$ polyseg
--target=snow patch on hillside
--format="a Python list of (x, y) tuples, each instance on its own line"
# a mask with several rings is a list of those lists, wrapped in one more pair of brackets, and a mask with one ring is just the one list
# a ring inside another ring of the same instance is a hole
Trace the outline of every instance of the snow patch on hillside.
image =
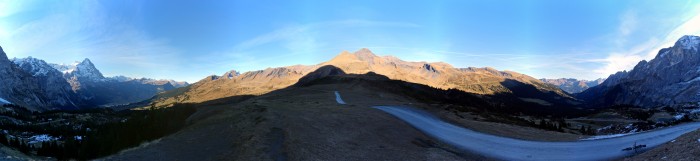
[(12, 103), (2, 98), (0, 98), (0, 104), (12, 104)]
[(630, 133), (617, 134), (605, 135), (601, 135), (589, 137), (589, 138), (581, 139), (579, 139), (583, 141), (586, 140), (597, 140), (604, 139), (615, 138), (629, 135), (634, 134), (637, 132), (632, 132)]
[(346, 104), (342, 99), (338, 91), (335, 91), (336, 100), (338, 104)]
[(696, 109), (694, 109), (689, 112), (689, 113), (693, 114), (698, 113), (700, 113), (700, 108)]
[(679, 120), (680, 120), (686, 115), (684, 114), (679, 114), (677, 115), (676, 116), (675, 114), (674, 119)]
[(65, 74), (70, 73), (72, 73), (76, 68), (76, 67), (80, 62), (77, 61), (71, 64), (49, 64), (55, 69), (56, 69)]
[(692, 36), (686, 35), (681, 38), (680, 41), (681, 44), (684, 49), (693, 49), (700, 44), (700, 37), (696, 36)]
[(700, 77), (696, 77), (696, 78), (683, 82), (679, 83), (682, 84), (687, 84), (692, 83), (698, 81), (700, 81)]
[(50, 136), (47, 134), (39, 134), (41, 135), (36, 135), (29, 138), (30, 141), (29, 142), (30, 144), (42, 142), (48, 141), (57, 140), (57, 138)]

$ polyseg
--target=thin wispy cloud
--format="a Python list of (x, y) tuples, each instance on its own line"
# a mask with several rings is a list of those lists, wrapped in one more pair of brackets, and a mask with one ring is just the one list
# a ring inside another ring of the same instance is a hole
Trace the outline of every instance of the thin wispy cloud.
[[(280, 2), (273, 12), (268, 4), (240, 1), (219, 1), (209, 2), (187, 1), (110, 1), (88, 0), (64, 1), (12, 1), (0, 0), (0, 43), (11, 58), (32, 56), (56, 63), (67, 63), (89, 57), (104, 74), (141, 77), (170, 78), (195, 82), (209, 74), (220, 74), (230, 70), (249, 71), (282, 66), (301, 64), (309, 65), (326, 61), (344, 50), (351, 51), (366, 47), (380, 55), (392, 55), (408, 61), (446, 62), (458, 67), (491, 67), (519, 72), (540, 78), (572, 77), (581, 79), (597, 79), (619, 71), (631, 69), (639, 61), (652, 59), (660, 49), (671, 46), (681, 35), (700, 34), (700, 23), (698, 3), (693, 1), (660, 3), (654, 2), (618, 1), (603, 5), (592, 5), (588, 2), (554, 3), (526, 2), (535, 8), (547, 6), (547, 10), (525, 10), (522, 3), (485, 4), (463, 1), (440, 4), (424, 2), (406, 2), (400, 7), (384, 2), (357, 2), (350, 4), (319, 2)], [(500, 12), (492, 12), (494, 8), (509, 8)]]
[[(317, 46), (307, 47), (309, 43), (316, 43), (314, 37), (317, 36), (313, 33), (320, 30), (331, 30), (340, 28), (365, 27), (420, 27), (419, 25), (411, 23), (375, 21), (365, 20), (343, 20), (341, 21), (332, 21), (298, 25), (290, 25), (258, 36), (251, 39), (235, 45), (234, 50), (242, 50), (261, 45), (276, 42), (284, 42), (289, 49), (308, 49), (317, 48)], [(298, 43), (299, 40), (303, 43)]]
[[(634, 32), (637, 27), (637, 23), (638, 19), (632, 11), (624, 13), (621, 17), (621, 23), (619, 26), (619, 35), (616, 39), (618, 46), (627, 46), (610, 52), (606, 58), (597, 60), (604, 65), (594, 70), (597, 73), (602, 77), (621, 71), (632, 69), (639, 61), (644, 60), (648, 61), (652, 59), (657, 55), (659, 50), (664, 48), (671, 47), (678, 39), (684, 35), (700, 35), (700, 5), (696, 5), (694, 6), (686, 6), (689, 14), (681, 18), (671, 30), (659, 35), (664, 35), (659, 37), (653, 36), (637, 44), (620, 45), (627, 41)], [(685, 5), (691, 5), (689, 3)]]
[(13, 15), (22, 10), (27, 4), (27, 3), (31, 3), (29, 0), (25, 1), (5, 0), (0, 0), (0, 18), (1, 18)]
[[(308, 61), (285, 62), (279, 60), (293, 60), (291, 58), (295, 57), (318, 58), (319, 55), (326, 55), (338, 53), (343, 50), (354, 50), (355, 48), (342, 46), (348, 44), (347, 41), (354, 38), (351, 33), (343, 33), (342, 30), (355, 30), (359, 28), (384, 28), (388, 29), (397, 28), (418, 28), (421, 26), (416, 24), (403, 22), (394, 22), (350, 19), (348, 20), (328, 21), (304, 24), (292, 24), (282, 26), (275, 30), (263, 33), (238, 43), (226, 51), (219, 51), (209, 55), (215, 55), (219, 59), (204, 60), (212, 67), (222, 70), (228, 70), (232, 68), (243, 71), (256, 70), (283, 65), (307, 64), (320, 63), (321, 59), (304, 59)], [(270, 54), (268, 48), (284, 49), (282, 50), (276, 50), (273, 56), (260, 57), (255, 55)], [(277, 63), (271, 66), (271, 62)], [(390, 37), (392, 35), (382, 35)], [(233, 60), (238, 60), (232, 64)], [(357, 42), (362, 40), (355, 39)]]
[[(659, 49), (672, 46), (678, 38), (684, 35), (700, 35), (700, 5), (696, 5), (690, 12), (692, 17), (687, 20), (676, 27), (666, 35), (659, 45), (656, 46), (652, 49)], [(653, 58), (656, 53), (654, 52), (650, 52), (644, 57), (648, 59)]]
[[(177, 69), (180, 51), (176, 48), (169, 45), (167, 40), (154, 38), (116, 17), (107, 16), (105, 6), (98, 1), (87, 0), (76, 2), (67, 2), (73, 7), (54, 7), (50, 14), (21, 24), (16, 24), (17, 28), (3, 28), (3, 32), (8, 34), (0, 35), (0, 41), (10, 57), (24, 57), (31, 56), (43, 59), (49, 62), (60, 63), (68, 63), (86, 58), (90, 59), (107, 75), (124, 75), (136, 77), (149, 77), (164, 78), (173, 77), (169, 70), (161, 69)], [(144, 70), (125, 70), (125, 66), (142, 68)], [(16, 12), (21, 13), (21, 10)]]
[(619, 46), (624, 46), (627, 41), (628, 36), (633, 33), (637, 29), (638, 21), (638, 16), (636, 12), (632, 10), (627, 10), (620, 18), (620, 22), (621, 22), (618, 28), (618, 33), (619, 35), (617, 39), (616, 37), (616, 45)]

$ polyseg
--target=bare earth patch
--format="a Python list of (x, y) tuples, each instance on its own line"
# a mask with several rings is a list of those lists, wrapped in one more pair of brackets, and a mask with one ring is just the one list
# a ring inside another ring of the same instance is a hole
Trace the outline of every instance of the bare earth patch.
[(648, 151), (636, 156), (623, 159), (626, 160), (673, 160), (680, 161), (684, 160), (688, 161), (697, 160), (700, 155), (700, 130), (697, 130), (683, 135), (673, 141), (667, 143)]

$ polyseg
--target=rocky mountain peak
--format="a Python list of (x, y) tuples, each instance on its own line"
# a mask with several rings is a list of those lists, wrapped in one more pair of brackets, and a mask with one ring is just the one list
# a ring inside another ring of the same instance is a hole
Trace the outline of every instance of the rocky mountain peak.
[(612, 86), (617, 84), (624, 78), (628, 75), (628, 73), (625, 69), (624, 71), (620, 71), (615, 73), (616, 74), (612, 74), (601, 84), (607, 86)]
[(75, 66), (75, 70), (74, 70), (70, 73), (82, 79), (96, 80), (95, 81), (99, 80), (103, 80), (105, 78), (102, 74), (94, 65), (94, 64), (87, 58), (80, 63)]
[(7, 57), (5, 52), (4, 51), (0, 45), (0, 62), (4, 62), (8, 61), (8, 57)]
[(86, 58), (78, 65), (83, 64), (81, 65), (92, 66), (94, 67), (94, 64), (87, 58)]
[(362, 48), (354, 52), (355, 54), (362, 55), (374, 55), (374, 54), (370, 49), (366, 48)]
[(649, 61), (640, 61), (632, 70), (619, 72), (612, 75), (598, 87), (582, 92), (579, 96), (580, 99), (586, 100), (598, 106), (602, 105), (627, 104), (635, 105), (645, 107), (672, 106), (681, 105), (687, 103), (695, 103), (700, 101), (700, 60), (700, 37), (687, 35), (678, 39), (672, 47), (661, 49), (655, 58)]
[(430, 72), (439, 73), (439, 71), (433, 66), (427, 63), (425, 63), (421, 68), (425, 70)]
[(221, 76), (223, 78), (232, 79), (240, 75), (241, 74), (237, 71), (235, 70), (231, 70), (225, 73)]
[(55, 74), (60, 75), (58, 70), (55, 69), (50, 65), (43, 60), (35, 58), (31, 57), (23, 58), (13, 58), (12, 61), (21, 68), (34, 76), (46, 76), (50, 74)]
[(350, 55), (354, 54), (346, 50), (344, 50), (338, 54), (338, 56), (343, 55)]
[(683, 48), (684, 49), (698, 49), (700, 45), (700, 37), (692, 35), (686, 35), (682, 37), (675, 43), (675, 46), (678, 46)]
[(353, 53), (361, 60), (366, 61), (370, 61), (370, 62), (375, 58), (377, 57), (372, 51), (366, 48), (361, 48), (361, 49)]
[(345, 64), (353, 62), (373, 62), (377, 56), (372, 53), (372, 52), (365, 48), (364, 48), (352, 53), (347, 51), (343, 51), (336, 56), (331, 60), (326, 63), (330, 64)]
[(567, 92), (571, 94), (579, 93), (584, 91), (589, 88), (597, 86), (602, 83), (605, 79), (601, 78), (594, 80), (580, 80), (573, 78), (569, 78), (549, 79), (543, 78), (539, 80), (545, 83), (554, 85)]

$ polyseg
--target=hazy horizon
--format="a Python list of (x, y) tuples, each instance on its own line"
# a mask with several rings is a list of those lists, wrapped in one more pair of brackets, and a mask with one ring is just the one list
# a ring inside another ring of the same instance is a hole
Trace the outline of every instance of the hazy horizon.
[(493, 67), (499, 70), (511, 70), (539, 78), (571, 78), (591, 80), (603, 78), (618, 71), (628, 70), (642, 60), (651, 60), (661, 48), (669, 47), (683, 35), (700, 35), (700, 2), (688, 1), (626, 1), (508, 2), (492, 3), (485, 1), (441, 1), (437, 2), (373, 1), (344, 2), (288, 1), (261, 3), (229, 1), (95, 1), (91, 0), (73, 1), (0, 1), (0, 44), (10, 58), (36, 57), (51, 63), (68, 64), (88, 58), (107, 76), (122, 75), (194, 82), (212, 74), (220, 75), (229, 70), (246, 71), (299, 64), (310, 65), (329, 60), (343, 50), (352, 51), (367, 47), (378, 55), (392, 55), (408, 61), (446, 62), (456, 67)]

